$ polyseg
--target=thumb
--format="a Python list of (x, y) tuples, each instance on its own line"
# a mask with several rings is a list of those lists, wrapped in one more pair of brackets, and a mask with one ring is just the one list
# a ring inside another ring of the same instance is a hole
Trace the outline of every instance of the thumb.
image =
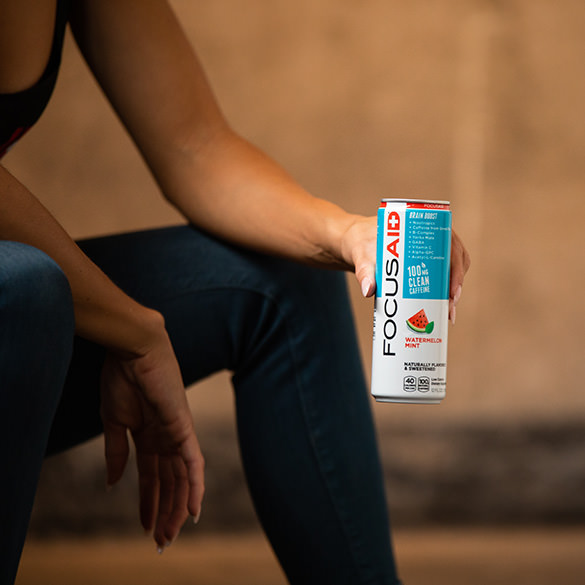
[(356, 265), (355, 274), (359, 284), (363, 297), (372, 297), (376, 290), (375, 271), (375, 265), (370, 262), (357, 260)]

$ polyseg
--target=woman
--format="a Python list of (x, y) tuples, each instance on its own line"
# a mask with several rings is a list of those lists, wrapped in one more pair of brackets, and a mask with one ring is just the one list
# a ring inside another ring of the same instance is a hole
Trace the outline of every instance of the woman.
[[(69, 22), (82, 54), (142, 154), (166, 198), (183, 214), (189, 225), (74, 243), (34, 195), (4, 168), (0, 170), (0, 448), (6, 471), (0, 489), (0, 584), (12, 583), (16, 572), (43, 457), (104, 432), (108, 484), (117, 482), (128, 458), (128, 431), (137, 450), (141, 522), (161, 550), (174, 541), (187, 517), (199, 518), (204, 489), (204, 465), (183, 388), (214, 371), (233, 370), (239, 435), (245, 471), (260, 520), (291, 583), (397, 583), (376, 444), (342, 273), (313, 267), (354, 270), (365, 297), (374, 294), (375, 220), (350, 214), (305, 192), (277, 165), (231, 130), (218, 108), (197, 60), (166, 1), (86, 0), (0, 0), (0, 152), (8, 150), (40, 116), (50, 96), (59, 67), (64, 27)], [(469, 261), (459, 240), (453, 237), (451, 295), (452, 315)]]

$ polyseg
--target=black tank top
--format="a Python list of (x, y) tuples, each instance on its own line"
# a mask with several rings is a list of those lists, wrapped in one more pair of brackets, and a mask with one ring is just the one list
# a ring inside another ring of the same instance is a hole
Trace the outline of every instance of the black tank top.
[(47, 66), (38, 82), (30, 88), (19, 92), (7, 94), (0, 94), (0, 159), (11, 146), (32, 126), (37, 122), (45, 108), (53, 92), (61, 62), (61, 57), (64, 37), (68, 16), (68, 0), (58, 0), (53, 41), (51, 52)]

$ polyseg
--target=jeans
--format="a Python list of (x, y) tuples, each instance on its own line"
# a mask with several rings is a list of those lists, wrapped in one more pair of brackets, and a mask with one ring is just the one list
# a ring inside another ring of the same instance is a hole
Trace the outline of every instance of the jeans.
[[(80, 241), (81, 248), (119, 286), (138, 301), (162, 313), (187, 386), (221, 369), (233, 372), (238, 436), (245, 474), (257, 514), (290, 583), (330, 585), (397, 584), (383, 482), (368, 394), (364, 380), (343, 273), (317, 269), (233, 247), (187, 225)], [(99, 410), (99, 375), (105, 350), (74, 335), (71, 296), (66, 279), (56, 264), (41, 252), (23, 244), (0, 242), (0, 451), (9, 476), (0, 483), (0, 585), (12, 583), (25, 536), (43, 455), (61, 451), (101, 433)]]

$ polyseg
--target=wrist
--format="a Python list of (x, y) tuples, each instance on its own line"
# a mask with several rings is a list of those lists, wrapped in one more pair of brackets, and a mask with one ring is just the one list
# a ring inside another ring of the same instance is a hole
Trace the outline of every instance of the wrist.
[(168, 342), (168, 335), (165, 328), (165, 321), (163, 315), (157, 311), (138, 304), (138, 308), (131, 318), (126, 321), (119, 324), (121, 330), (120, 341), (124, 340), (124, 346), (121, 351), (131, 357), (141, 357), (147, 354), (154, 347), (158, 345), (162, 342)]
[(355, 239), (360, 236), (364, 225), (368, 224), (368, 218), (356, 214), (352, 214), (342, 211), (342, 213), (334, 216), (328, 221), (326, 230), (327, 236), (326, 244), (327, 255), (333, 259), (336, 266), (342, 269), (351, 271), (355, 269), (355, 264), (353, 254), (353, 248), (355, 243)]
[(100, 344), (117, 354), (126, 358), (133, 358), (143, 356), (166, 336), (164, 317), (159, 312), (141, 305), (126, 295), (120, 295), (115, 302), (97, 305), (93, 304), (77, 303), (75, 309), (78, 335)]

